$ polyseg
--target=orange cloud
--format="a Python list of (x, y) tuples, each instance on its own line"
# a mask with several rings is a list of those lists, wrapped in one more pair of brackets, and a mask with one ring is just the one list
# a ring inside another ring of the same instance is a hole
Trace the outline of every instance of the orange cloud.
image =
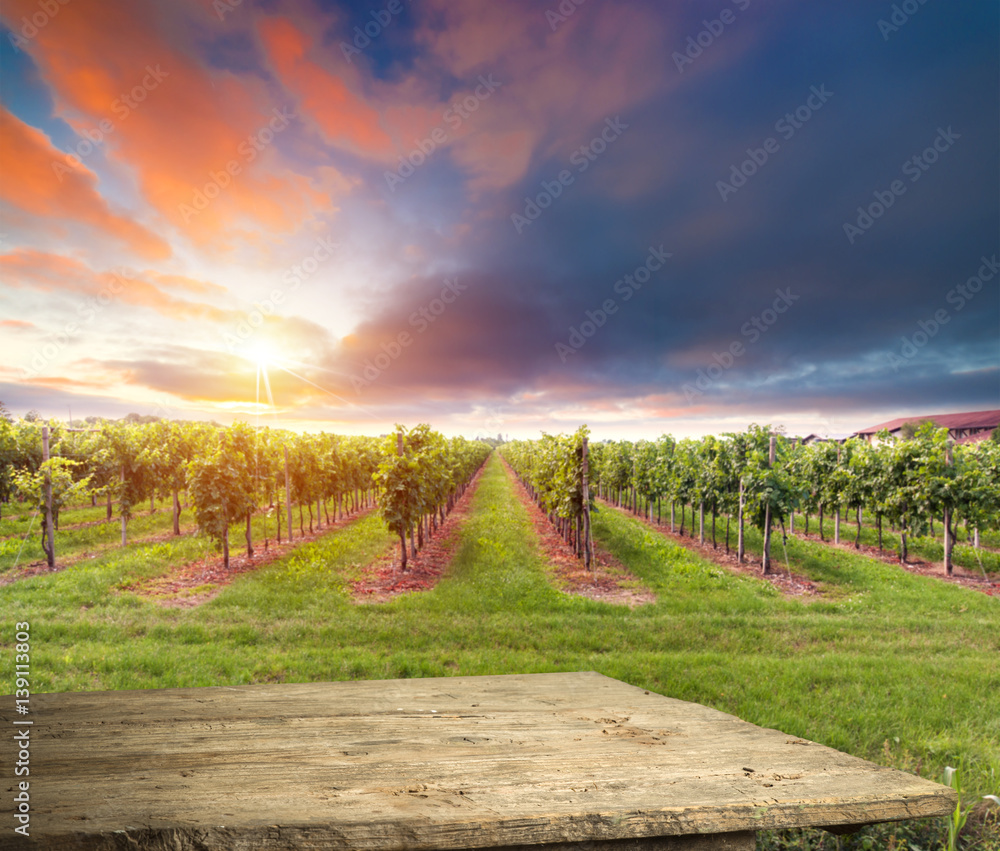
[[(0, 271), (6, 284), (16, 286), (25, 286), (38, 291), (58, 293), (67, 291), (154, 310), (162, 316), (178, 320), (202, 319), (217, 322), (230, 322), (240, 318), (240, 314), (209, 305), (176, 298), (166, 293), (142, 276), (125, 273), (98, 273), (79, 260), (29, 249), (21, 249), (0, 257)], [(205, 284), (207, 291), (216, 285)]]
[(389, 136), (380, 124), (378, 112), (350, 91), (344, 81), (308, 58), (312, 40), (285, 17), (262, 18), (258, 26), (259, 34), (274, 70), (285, 87), (296, 96), (302, 109), (314, 120), (328, 142), (363, 156), (381, 159), (391, 155), (393, 148)]
[(229, 292), (226, 288), (217, 284), (190, 278), (186, 276), (174, 274), (163, 274), (153, 270), (144, 270), (143, 276), (159, 285), (170, 288), (174, 288), (200, 295), (207, 295), (211, 294), (220, 295)]
[(104, 198), (97, 192), (97, 176), (83, 165), (67, 165), (64, 153), (55, 148), (44, 133), (26, 124), (4, 108), (0, 106), (0, 141), (7, 165), (0, 186), (0, 198), (12, 206), (41, 219), (76, 221), (101, 231), (129, 246), (136, 253), (149, 259), (160, 259), (170, 256), (171, 250), (165, 241), (141, 225), (112, 212)]
[[(60, 7), (60, 13), (26, 46), (54, 94), (58, 114), (80, 132), (110, 120), (114, 128), (105, 141), (109, 157), (135, 170), (142, 195), (163, 217), (198, 243), (220, 245), (218, 238), (248, 220), (266, 231), (290, 232), (317, 207), (327, 206), (325, 197), (309, 189), (308, 182), (296, 175), (277, 173), (274, 144), (256, 144), (285, 130), (294, 119), (276, 113), (263, 82), (252, 76), (242, 77), (206, 70), (185, 51), (175, 48), (158, 29), (161, 17), (181, 14), (180, 7), (164, 7), (161, 14), (149, 14), (147, 6), (124, 0), (77, 0)], [(4, 17), (15, 21), (37, 9), (37, 0), (7, 0)], [(197, 192), (218, 184), (224, 185), (203, 209), (197, 209)], [(230, 162), (239, 167), (235, 175), (225, 174)], [(159, 27), (167, 35), (178, 28), (174, 26)]]
[(106, 390), (117, 385), (116, 377), (108, 377), (102, 380), (84, 380), (60, 376), (37, 376), (32, 379), (32, 384), (47, 387), (65, 390)]

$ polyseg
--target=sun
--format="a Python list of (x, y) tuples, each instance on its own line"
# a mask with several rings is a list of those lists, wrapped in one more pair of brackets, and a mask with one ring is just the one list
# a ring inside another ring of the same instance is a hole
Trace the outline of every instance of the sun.
[(274, 365), (276, 356), (272, 347), (265, 341), (259, 341), (250, 346), (247, 350), (245, 357), (256, 365), (257, 369), (266, 369), (269, 364)]

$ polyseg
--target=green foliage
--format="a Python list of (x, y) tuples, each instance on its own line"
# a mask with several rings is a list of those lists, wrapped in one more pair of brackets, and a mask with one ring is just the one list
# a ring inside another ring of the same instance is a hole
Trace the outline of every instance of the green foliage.
[[(448, 440), (424, 423), (409, 430), (398, 424), (394, 433), (383, 439), (380, 449), (380, 459), (372, 477), (380, 492), (379, 508), (386, 525), (403, 540), (409, 531), (424, 518), (441, 514), (453, 505), (457, 492), (469, 481), (491, 452), (488, 444), (459, 437)], [(402, 562), (406, 565), (405, 540), (402, 551)]]
[(937, 427), (933, 420), (927, 419), (922, 420), (914, 420), (903, 423), (900, 429), (900, 437), (904, 440), (910, 440), (917, 436), (920, 431), (928, 429), (935, 429)]
[(120, 516), (125, 522), (130, 520), (136, 506), (147, 498), (155, 486), (155, 472), (145, 452), (145, 442), (142, 428), (121, 423), (109, 424), (102, 426), (101, 432), (103, 457), (100, 463), (106, 470), (109, 480), (106, 486), (117, 503)]
[(228, 568), (228, 534), (230, 523), (244, 516), (254, 508), (255, 487), (252, 472), (253, 430), (244, 424), (237, 423), (228, 429), (220, 432), (216, 440), (203, 447), (201, 455), (189, 462), (187, 477), (199, 529), (224, 549)]
[(17, 470), (13, 476), (13, 487), (19, 496), (41, 512), (46, 511), (45, 496), (46, 483), (50, 484), (52, 516), (57, 527), (60, 511), (63, 507), (88, 497), (90, 493), (90, 477), (78, 480), (74, 476), (74, 469), (79, 466), (79, 462), (61, 457), (54, 457), (42, 463), (39, 470), (32, 472), (27, 469)]
[[(947, 512), (953, 542), (961, 522), (985, 533), (1000, 526), (1000, 447), (991, 441), (953, 447), (945, 431), (928, 422), (916, 429), (911, 440), (896, 441), (884, 430), (871, 444), (856, 437), (842, 444), (824, 441), (801, 447), (777, 433), (775, 464), (768, 462), (769, 442), (774, 430), (753, 424), (744, 432), (677, 441), (666, 435), (655, 442), (606, 442), (593, 446), (591, 478), (609, 497), (634, 490), (647, 505), (659, 497), (683, 505), (701, 505), (736, 516), (743, 485), (746, 517), (755, 528), (763, 531), (768, 511), (773, 520), (784, 525), (792, 512), (866, 514), (880, 524), (883, 519), (900, 531), (899, 544), (904, 559), (911, 540), (928, 534), (931, 525)], [(534, 460), (528, 477), (550, 475)], [(861, 540), (860, 523), (855, 539)]]
[[(546, 434), (536, 441), (514, 441), (504, 444), (500, 451), (538, 504), (556, 524), (566, 541), (574, 543), (577, 554), (584, 557), (585, 563), (590, 564), (591, 550), (589, 535), (590, 512), (593, 508), (594, 494), (590, 489), (586, 500), (584, 494), (584, 446), (589, 437), (589, 429), (583, 425), (574, 434), (553, 436)], [(643, 441), (637, 448), (630, 448), (628, 455), (617, 453), (617, 445), (598, 450), (597, 458), (614, 465), (617, 474), (624, 480), (639, 481), (638, 486), (648, 491), (652, 488), (652, 462), (655, 456), (655, 447)], [(588, 450), (588, 469), (591, 463)]]

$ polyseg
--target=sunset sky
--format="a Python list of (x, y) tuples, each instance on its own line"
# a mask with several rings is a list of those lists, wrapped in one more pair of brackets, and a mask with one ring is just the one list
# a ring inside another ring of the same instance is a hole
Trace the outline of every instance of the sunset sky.
[[(790, 434), (849, 432), (901, 415), (1000, 408), (1000, 79), (998, 5), (978, 0), (875, 2), (596, 0), (378, 0), (362, 3), (295, 0), (3, 0), (0, 46), (0, 399), (14, 415), (119, 417), (131, 411), (183, 419), (249, 419), (297, 429), (373, 433), (426, 421), (448, 434), (532, 436), (590, 425), (596, 438), (719, 433), (757, 422), (784, 425)], [(274, 405), (256, 381), (264, 363)]]

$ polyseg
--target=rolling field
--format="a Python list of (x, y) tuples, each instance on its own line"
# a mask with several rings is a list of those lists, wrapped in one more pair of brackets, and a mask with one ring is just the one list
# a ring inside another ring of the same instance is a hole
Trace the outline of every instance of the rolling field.
[[(350, 587), (370, 563), (392, 551), (395, 541), (375, 512), (346, 523), (255, 572), (241, 575), (204, 604), (186, 608), (164, 606), (122, 588), (140, 578), (156, 577), (212, 551), (207, 541), (198, 537), (162, 538), (107, 550), (101, 533), (67, 530), (57, 552), (70, 554), (71, 567), (57, 573), (26, 578), (0, 588), (4, 651), (13, 652), (13, 623), (31, 621), (33, 692), (332, 680), (593, 670), (669, 696), (696, 702), (873, 760), (939, 780), (945, 765), (959, 768), (967, 803), (1000, 791), (1000, 600), (809, 541), (788, 539), (790, 568), (819, 584), (819, 596), (786, 599), (773, 585), (708, 563), (615, 509), (602, 506), (594, 515), (594, 540), (657, 597), (655, 603), (634, 608), (598, 602), (555, 590), (529, 520), (496, 456), (490, 458), (448, 570), (436, 587), (381, 603), (355, 603)], [(762, 837), (760, 848), (938, 848), (941, 825), (869, 829), (850, 839), (815, 833)], [(994, 816), (988, 816), (974, 848), (1000, 848)], [(0, 549), (0, 578), (14, 562), (13, 537)], [(169, 532), (169, 515), (164, 524), (149, 522), (150, 534)], [(3, 534), (15, 535), (20, 524), (5, 517)], [(750, 532), (748, 550), (760, 545)]]

